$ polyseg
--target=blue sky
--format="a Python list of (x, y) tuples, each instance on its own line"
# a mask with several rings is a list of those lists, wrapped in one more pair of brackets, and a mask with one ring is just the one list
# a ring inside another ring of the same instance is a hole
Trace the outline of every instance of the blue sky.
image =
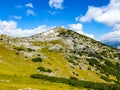
[[(62, 26), (75, 30), (75, 31), (93, 38), (97, 40), (120, 40), (120, 10), (119, 6), (120, 4), (120, 0), (0, 0), (0, 34), (6, 34), (14, 36), (28, 36), (39, 33), (56, 26)], [(118, 17), (118, 18), (115, 17), (119, 16)], [(113, 10), (113, 14), (112, 12)]]

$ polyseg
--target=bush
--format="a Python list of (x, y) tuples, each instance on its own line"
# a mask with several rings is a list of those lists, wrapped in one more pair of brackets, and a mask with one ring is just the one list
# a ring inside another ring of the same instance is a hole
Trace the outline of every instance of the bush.
[(116, 69), (120, 71), (120, 64), (118, 63), (116, 63)]
[(53, 71), (51, 69), (47, 69), (47, 70), (43, 67), (38, 67), (37, 70), (39, 70), (43, 72), (46, 72), (51, 73)]
[(19, 55), (19, 53), (14, 53), (17, 55)]
[(111, 82), (112, 80), (105, 76), (101, 76), (100, 78), (106, 81)]
[(74, 65), (75, 65), (75, 64), (74, 60), (70, 59), (69, 58), (68, 62)]
[(70, 80), (79, 80), (75, 77), (70, 77)]
[(110, 61), (106, 60), (105, 63), (106, 65), (111, 67), (116, 68), (116, 66)]
[(39, 70), (43, 72), (46, 72), (46, 69), (43, 67), (38, 67), (37, 70)]
[(26, 49), (31, 52), (36, 50), (29, 48)]
[(91, 59), (87, 58), (87, 60), (91, 66), (98, 65), (99, 63), (96, 59), (92, 58)]
[(88, 66), (88, 70), (91, 70), (90, 66), (89, 68)]
[(26, 51), (22, 48), (15, 48), (19, 51)]
[(32, 61), (35, 62), (42, 62), (42, 58), (38, 57), (37, 58), (33, 58)]
[(47, 72), (50, 73), (53, 71), (51, 69), (47, 69)]

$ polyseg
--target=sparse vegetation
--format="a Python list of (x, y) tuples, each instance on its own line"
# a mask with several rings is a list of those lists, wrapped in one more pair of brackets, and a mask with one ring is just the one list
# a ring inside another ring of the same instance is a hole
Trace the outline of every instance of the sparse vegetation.
[(52, 82), (59, 83), (63, 83), (68, 84), (75, 87), (81, 88), (81, 87), (94, 89), (97, 90), (119, 90), (120, 88), (120, 87), (114, 84), (109, 84), (101, 83), (91, 82), (85, 81), (81, 81), (76, 78), (72, 77), (70, 79), (60, 78), (55, 77), (51, 76), (36, 74), (32, 74), (30, 77), (32, 78), (46, 80)]

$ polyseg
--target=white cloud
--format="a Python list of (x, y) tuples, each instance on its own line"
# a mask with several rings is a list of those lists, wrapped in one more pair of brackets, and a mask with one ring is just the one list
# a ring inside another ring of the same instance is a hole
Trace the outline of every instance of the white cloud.
[(0, 34), (4, 34), (12, 36), (22, 37), (34, 35), (45, 31), (51, 28), (45, 25), (41, 25), (33, 29), (24, 29), (24, 30), (20, 28), (17, 28), (17, 23), (14, 21), (0, 21)]
[(49, 6), (56, 9), (63, 9), (63, 4), (64, 0), (49, 0)]
[(120, 43), (120, 30), (115, 31), (111, 32), (110, 32), (106, 34), (105, 34), (102, 36), (101, 36), (100, 40), (105, 42), (105, 41), (109, 42), (107, 41), (119, 41)]
[[(17, 23), (14, 21), (1, 21), (0, 19), (0, 34), (4, 34), (12, 36), (22, 37), (34, 35), (48, 30), (54, 27), (49, 27), (45, 25), (41, 25), (35, 28), (31, 29), (22, 29), (17, 27)], [(79, 33), (85, 35), (89, 37), (94, 38), (94, 35), (90, 34), (84, 33), (82, 29), (83, 29), (82, 24), (78, 23), (79, 24), (71, 24), (69, 25), (70, 29), (74, 30)], [(63, 25), (62, 27), (64, 27)]]
[(9, 29), (15, 29), (17, 25), (17, 23), (13, 21), (0, 21), (0, 30)]
[(31, 3), (29, 3), (24, 6), (28, 7), (33, 8), (33, 4)]
[(77, 31), (82, 32), (83, 27), (82, 24), (78, 23), (76, 24), (71, 24), (69, 25), (70, 29)]
[(33, 10), (29, 9), (27, 11), (27, 16), (32, 15), (34, 16), (35, 14)]
[(113, 27), (113, 31), (110, 32), (101, 36), (100, 39), (102, 41), (120, 41), (120, 0), (110, 0), (110, 3), (108, 5), (100, 7), (89, 6), (88, 10), (85, 15), (86, 16), (79, 17), (81, 16), (76, 17), (76, 21), (85, 22), (91, 22), (89, 21), (93, 20), (100, 23)]
[(96, 20), (95, 21), (111, 26), (112, 26), (116, 24), (120, 23), (120, 0), (112, 0), (109, 2), (111, 3), (106, 6), (100, 7), (89, 6), (87, 13), (86, 12), (85, 16), (79, 18), (79, 21), (83, 22), (87, 22), (92, 20)]
[(116, 24), (115, 26), (114, 24), (113, 31), (110, 32), (105, 34), (100, 37), (100, 41), (107, 42), (112, 42), (110, 41), (115, 42), (117, 42), (115, 41), (120, 42), (120, 24)]
[(91, 38), (94, 38), (94, 35), (85, 33), (84, 31), (83, 33), (83, 27), (81, 23), (76, 23), (78, 24), (72, 24), (68, 25), (72, 31), (73, 30), (74, 30), (79, 33), (87, 36)]
[(18, 20), (22, 19), (22, 16), (18, 16), (14, 15), (16, 16), (10, 16), (10, 18), (18, 19)]
[[(35, 13), (32, 9), (28, 9), (26, 12), (27, 16), (32, 15), (33, 15), (34, 17)], [(25, 7), (32, 8), (33, 8), (33, 4), (31, 3), (27, 3), (25, 6)]]

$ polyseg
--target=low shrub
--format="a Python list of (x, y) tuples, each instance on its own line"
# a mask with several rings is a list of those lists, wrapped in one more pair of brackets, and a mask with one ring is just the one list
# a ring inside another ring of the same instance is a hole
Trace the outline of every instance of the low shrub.
[(50, 73), (53, 71), (51, 69), (47, 69), (47, 72)]
[(70, 77), (70, 80), (79, 80), (75, 77)]
[(46, 69), (43, 67), (38, 67), (37, 70), (39, 70), (43, 72), (46, 72), (51, 73), (53, 71), (50, 69)]
[(115, 66), (111, 61), (106, 60), (105, 63), (106, 65), (111, 67), (116, 68), (116, 64)]
[(46, 72), (46, 69), (43, 67), (38, 67), (37, 70), (39, 70), (43, 72)]
[(26, 51), (22, 48), (15, 48), (19, 51)]
[(105, 76), (101, 76), (100, 78), (106, 81), (111, 82), (112, 80)]
[(30, 52), (35, 51), (34, 49), (28, 48), (26, 49)]
[(19, 55), (19, 53), (14, 53), (17, 55)]
[(92, 58), (87, 58), (87, 60), (91, 66), (98, 65), (99, 63), (96, 59)]
[(38, 57), (37, 58), (33, 58), (32, 61), (35, 62), (42, 62), (42, 58)]

